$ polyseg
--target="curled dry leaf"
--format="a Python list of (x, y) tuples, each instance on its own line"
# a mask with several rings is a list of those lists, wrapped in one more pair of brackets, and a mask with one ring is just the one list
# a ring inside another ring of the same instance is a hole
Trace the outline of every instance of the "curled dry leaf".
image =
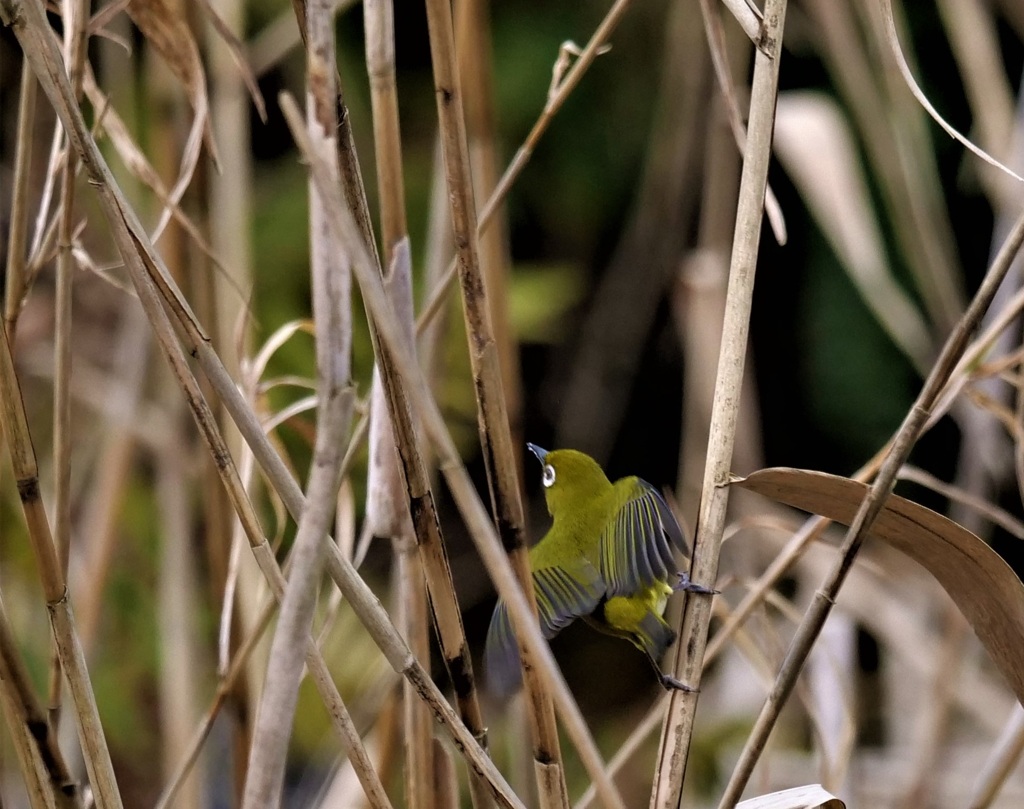
[(178, 178), (169, 195), (169, 199), (152, 236), (154, 241), (163, 230), (172, 214), (172, 210), (180, 201), (192, 178), (199, 160), (202, 143), (204, 139), (214, 162), (218, 162), (217, 152), (209, 120), (209, 102), (204, 69), (198, 47), (186, 18), (184, 0), (130, 0), (127, 6), (127, 13), (149, 42), (154, 47), (183, 86), (194, 112), (194, 119), (184, 147)]
[(845, 803), (837, 798), (826, 790), (819, 784), (798, 787), (780, 791), (742, 801), (737, 805), (736, 809), (845, 809)]
[[(870, 530), (870, 536), (885, 542), (914, 560), (935, 577), (967, 619), (1019, 700), (1024, 704), (1024, 585), (1011, 568), (980, 538), (942, 515), (904, 498), (891, 494)], [(786, 504), (848, 525), (868, 491), (867, 485), (850, 479), (818, 472), (788, 468), (774, 468), (760, 471), (731, 483)]]

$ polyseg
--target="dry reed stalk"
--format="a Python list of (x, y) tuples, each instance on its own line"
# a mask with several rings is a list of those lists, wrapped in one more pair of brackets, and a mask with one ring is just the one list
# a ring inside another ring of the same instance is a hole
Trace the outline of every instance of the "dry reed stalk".
[[(447, 0), (427, 0), (426, 7), (440, 134), (457, 256), (465, 322), (476, 397), (481, 450), (490, 490), (492, 508), (498, 532), (535, 621), (537, 610), (532, 578), (525, 542), (525, 522), (517, 470), (517, 455), (513, 452), (498, 355), (491, 324), (486, 283), (480, 267), (476, 212), (460, 81), (458, 76), (451, 5)], [(535, 663), (529, 649), (520, 644), (524, 689), (529, 706), (530, 727), (534, 748), (535, 771), (541, 807), (568, 809), (569, 804), (553, 703), (542, 679), (535, 672)]]
[(702, 27), (693, 25), (698, 13), (697, 0), (680, 0), (667, 8), (653, 124), (635, 202), (580, 327), (573, 367), (567, 376), (556, 427), (557, 444), (584, 450), (599, 462), (607, 460), (626, 409), (643, 349), (658, 309), (677, 274), (680, 260), (690, 245), (689, 235), (698, 204), (702, 182), (707, 103), (713, 98), (713, 79)]
[[(192, 510), (188, 495), (191, 479), (187, 471), (186, 436), (181, 434), (180, 440), (170, 442), (155, 458), (157, 469), (157, 494), (161, 528), (157, 599), (158, 630), (161, 641), (159, 680), (159, 702), (163, 740), (161, 775), (168, 778), (188, 747), (191, 731), (199, 715), (197, 674), (200, 660), (199, 639), (195, 618), (199, 601), (196, 584), (198, 577), (190, 552)], [(182, 787), (182, 806), (201, 806), (204, 780), (201, 772), (193, 771)], [(177, 415), (176, 423), (184, 427), (182, 407), (169, 374), (163, 373), (160, 394), (168, 403), (170, 410)]]
[(271, 599), (260, 615), (251, 633), (239, 646), (227, 669), (219, 682), (211, 704), (193, 733), (190, 743), (173, 773), (168, 777), (168, 781), (155, 805), (155, 809), (169, 809), (175, 802), (179, 792), (194, 767), (203, 744), (208, 737), (214, 722), (223, 704), (234, 696), (236, 684), (245, 674), (245, 670), (252, 653), (260, 641), (277, 610), (277, 599)]
[(82, 805), (80, 788), (71, 774), (58, 744), (57, 735), (52, 729), (38, 700), (7, 617), (2, 601), (0, 601), (0, 691), (5, 717), (33, 806), (52, 806), (58, 809), (79, 809)]
[[(501, 174), (496, 131), (491, 33), (488, 0), (468, 0), (457, 5), (455, 27), (459, 73), (463, 91), (466, 131), (475, 201), (487, 201), (497, 186)], [(522, 467), (523, 439), (521, 374), (517, 340), (513, 333), (507, 304), (512, 264), (503, 207), (499, 206), (492, 218), (497, 220), (488, 228), (477, 226), (482, 271), (487, 292), (492, 332), (497, 351), (516, 470)]]
[[(78, 163), (74, 154), (69, 152), (64, 161), (60, 190), (60, 212), (58, 228), (55, 303), (53, 432), (54, 498), (54, 539), (63, 573), (66, 579), (71, 541), (71, 371), (72, 285), (74, 262), (72, 254), (75, 222), (75, 185)], [(62, 19), (64, 27), (64, 57), (73, 91), (80, 99), (82, 88), (82, 78), (88, 38), (87, 25), (89, 13), (89, 0), (66, 0), (62, 5)], [(62, 683), (59, 657), (54, 647), (51, 657), (49, 690), (52, 727), (56, 729), (59, 716)]]
[[(37, 464), (21, 392), (5, 330), (0, 345), (0, 408), (3, 414), (2, 425), (11, 456), (12, 467), (38, 568), (54, 639), (72, 698), (81, 743), (91, 784), (98, 801), (105, 807), (120, 807), (121, 803), (95, 700), (73, 616), (62, 570), (40, 495)], [(6, 4), (0, 11), (9, 25), (15, 16)]]
[[(765, 7), (764, 21), (755, 58), (747, 138), (742, 169), (722, 337), (698, 527), (690, 576), (697, 583), (716, 581), (728, 500), (728, 482), (740, 402), (754, 281), (772, 139), (786, 0), (770, 0)], [(665, 720), (650, 804), (652, 809), (676, 807), (680, 801), (697, 704), (697, 692), (672, 692)], [(683, 683), (699, 686), (710, 620), (711, 598), (699, 596), (686, 598), (674, 668)]]
[[(599, 782), (603, 797), (615, 802), (617, 795), (604, 770), (590, 734), (545, 642), (501, 547), (491, 519), (479, 498), (420, 370), (404, 343), (400, 326), (380, 281), (379, 270), (361, 234), (359, 225), (340, 199), (326, 196), (330, 190), (318, 171), (319, 161), (300, 126), (296, 105), (288, 94), (280, 95), (280, 105), (301, 152), (331, 206), (331, 221), (341, 238), (354, 250), (354, 267), (365, 302), (376, 323), (383, 342), (407, 386), (410, 400), (439, 456), (441, 468), (458, 509), (490, 575), (508, 608), (520, 640), (535, 656), (565, 718), (567, 729), (579, 746), (587, 771)], [(423, 698), (430, 700), (435, 715), (452, 735), (474, 769), (486, 778), (496, 798), (505, 803), (507, 795), (495, 789), (497, 782), (490, 777), (492, 765), (468, 734), (432, 684), (426, 681), (422, 667), (411, 656), (386, 616), (365, 598), (365, 584), (346, 560), (334, 553), (328, 557), (329, 570), (352, 603), (353, 607), (396, 671), (413, 680)], [(191, 340), (207, 372), (212, 375), (250, 445), (290, 510), (301, 511), (301, 493), (244, 408), (237, 407), (237, 396), (216, 360), (204, 351), (201, 343)]]
[[(392, 522), (392, 531), (404, 532), (410, 518), (422, 565), (405, 565), (414, 578), (405, 584), (410, 602), (406, 605), (405, 618), (412, 619), (424, 613), (423, 592), (417, 577), (425, 574), (445, 664), (453, 683), (458, 711), (468, 729), (486, 750), (486, 732), (477, 696), (475, 677), (431, 488), (428, 470), (417, 445), (416, 432), (402, 380), (396, 375), (387, 351), (380, 351), (380, 337), (373, 333), (380, 381), (389, 412), (379, 411), (379, 418), (389, 418), (398, 455), (387, 455), (390, 466), (384, 473), (403, 486), (391, 486), (391, 491), (408, 491), (408, 511)], [(406, 237), (405, 207), (394, 61), (393, 22), (390, 0), (366, 4), (367, 61), (370, 74), (385, 262), (390, 272), (391, 297), (399, 317), (408, 351), (413, 349), (413, 320), (411, 286), (411, 264)], [(407, 741), (418, 776), (409, 780), (412, 797), (429, 807), (430, 800), (421, 788), (430, 782), (432, 741), (424, 735), (421, 706), (410, 702), (412, 695), (406, 685), (408, 719), (417, 733)], [(470, 784), (474, 806), (485, 807), (489, 802), (484, 785), (474, 776)], [(414, 638), (419, 635), (421, 648), (426, 626), (413, 625)]]
[[(429, 607), (424, 567), (417, 545), (441, 540), (436, 528), (421, 538), (410, 517), (426, 504), (428, 524), (438, 525), (431, 492), (423, 486), (422, 465), (404, 393), (383, 357), (375, 369), (371, 410), (370, 462), (368, 475), (367, 516), (375, 535), (391, 537), (398, 591), (400, 623), (414, 655), (430, 669)], [(413, 318), (411, 276), (395, 66), (394, 12), (391, 0), (369, 0), (364, 5), (366, 60), (370, 84), (384, 267), (390, 271), (385, 283), (406, 334), (407, 343), (412, 346)], [(404, 727), (403, 744), (406, 760), (404, 771), (406, 803), (410, 809), (433, 809), (434, 739), (429, 707), (417, 697), (410, 682), (403, 679), (401, 716)], [(446, 597), (439, 594), (435, 601), (454, 603), (454, 592), (444, 587)], [(473, 713), (460, 712), (468, 727), (473, 728)], [(399, 447), (410, 469), (411, 475), (400, 467)], [(482, 729), (479, 708), (475, 709), (476, 725)], [(461, 636), (461, 620), (456, 626)]]
[(874, 519), (880, 511), (893, 487), (897, 474), (926, 426), (934, 408), (970, 344), (970, 335), (981, 320), (1024, 242), (1024, 217), (1020, 217), (986, 274), (975, 296), (945, 343), (919, 394), (892, 441), (876, 478), (846, 533), (838, 558), (819, 589), (791, 644), (782, 667), (748, 738), (720, 804), (723, 809), (737, 802), (783, 705), (849, 571)]
[[(327, 536), (331, 530), (341, 478), (342, 448), (351, 423), (353, 393), (350, 386), (352, 325), (350, 259), (344, 244), (336, 239), (326, 220), (328, 214), (318, 187), (309, 182), (312, 286), (318, 378), (317, 430), (307, 492), (307, 504), (300, 518), (289, 561), (290, 571), (270, 652), (267, 674), (256, 723), (242, 807), (252, 808), (278, 805), (283, 789), (286, 759), (302, 673), (304, 648), (310, 648), (322, 662), (317, 646), (309, 640)], [(314, 0), (306, 5), (307, 123), (310, 139), (324, 156), (329, 182), (339, 183), (335, 133), (338, 127), (333, 9), (328, 2)], [(344, 713), (347, 752), (369, 800), (374, 807), (390, 807), (390, 801), (352, 723), (339, 699), (336, 708)]]
[(27, 63), (23, 61), (19, 95), (17, 132), (16, 136), (11, 206), (6, 259), (4, 312), (4, 325), (9, 340), (14, 341), (17, 320), (27, 287), (26, 272), (26, 241), (30, 190), (34, 186), (29, 180), (34, 139), (32, 133), (35, 116), (35, 103), (37, 92), (37, 82)]
[[(221, 265), (215, 273), (209, 266), (201, 270), (197, 285), (204, 293), (197, 301), (198, 316), (211, 327), (213, 344), (234, 377), (238, 378), (241, 359), (252, 354), (247, 294), (253, 287), (251, 245), (253, 194), (251, 149), (227, 148), (219, 155), (221, 171), (205, 171), (208, 201), (206, 218), (212, 255), (219, 257)], [(220, 34), (208, 28), (207, 45), (208, 73), (210, 88), (210, 124), (222, 144), (246, 144), (250, 143), (249, 98), (232, 53), (223, 44)], [(204, 467), (204, 544), (209, 565), (210, 603), (221, 605), (226, 594), (230, 547), (222, 538), (233, 534), (233, 513), (223, 488), (218, 485), (216, 466), (207, 458)], [(235, 802), (240, 801), (245, 779), (256, 701), (251, 672), (245, 671), (238, 680), (230, 699), (234, 707), (232, 758)], [(246, 12), (244, 0), (217, 0), (216, 9), (228, 31), (244, 32)], [(236, 458), (240, 458), (242, 441), (222, 411), (216, 413), (227, 444)], [(243, 619), (234, 608), (228, 627), (240, 627)], [(228, 647), (237, 652), (240, 642), (238, 634), (232, 631)], [(214, 394), (204, 378), (203, 391), (211, 402)]]

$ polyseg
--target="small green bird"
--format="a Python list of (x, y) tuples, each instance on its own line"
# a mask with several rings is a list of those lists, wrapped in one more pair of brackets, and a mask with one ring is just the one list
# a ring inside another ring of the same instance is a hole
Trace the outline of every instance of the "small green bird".
[[(673, 548), (688, 556), (689, 550), (680, 528), (664, 500), (652, 486), (634, 475), (611, 483), (599, 465), (591, 457), (574, 450), (548, 451), (527, 443), (543, 466), (542, 481), (553, 526), (529, 554), (542, 632), (549, 640), (579, 616), (599, 631), (629, 640), (645, 654), (666, 689), (692, 690), (677, 679), (662, 672), (658, 661), (676, 637), (662, 616), (668, 598), (675, 589), (706, 594), (718, 592), (690, 582), (687, 574), (676, 572)], [(521, 675), (518, 648), (504, 602), (497, 602), (487, 636), (485, 664), (490, 687), (501, 696), (517, 689)]]

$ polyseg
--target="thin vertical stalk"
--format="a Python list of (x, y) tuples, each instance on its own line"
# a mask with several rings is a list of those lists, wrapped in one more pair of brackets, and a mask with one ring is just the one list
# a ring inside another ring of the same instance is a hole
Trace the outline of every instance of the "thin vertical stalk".
[[(594, 32), (584, 48), (553, 92), (549, 94), (542, 110), (530, 132), (515, 154), (498, 181), (494, 190), (480, 208), (477, 229), (478, 236), (489, 227), (515, 182), (528, 164), (539, 141), (558, 112), (606, 44), (633, 0), (616, 0)], [(429, 299), (423, 306), (417, 324), (418, 331), (424, 329), (427, 323), (436, 316), (458, 271), (459, 260), (457, 255), (451, 262), (443, 277), (432, 287)]]
[(29, 194), (34, 186), (29, 180), (31, 168), (33, 140), (32, 133), (35, 116), (35, 104), (37, 92), (37, 80), (25, 59), (22, 64), (19, 99), (10, 220), (8, 238), (5, 285), (4, 324), (9, 340), (13, 341), (17, 319), (22, 303), (22, 298), (27, 287), (26, 273), (26, 243), (29, 201)]
[[(452, 13), (449, 0), (426, 0), (426, 7), (442, 148), (445, 164), (470, 357), (477, 400), (481, 447), (490, 490), (492, 509), (500, 537), (532, 613), (536, 616), (536, 603), (525, 543), (524, 515), (499, 364), (492, 328), (485, 282), (480, 268), (476, 213), (459, 76), (457, 72)], [(569, 807), (552, 697), (537, 674), (530, 650), (520, 643), (525, 690), (530, 710), (536, 776), (541, 805), (549, 809)]]
[[(406, 474), (400, 467), (397, 446), (408, 445), (405, 452), (419, 460), (414, 439), (402, 430), (411, 426), (404, 394), (395, 384), (380, 362), (374, 374), (370, 416), (370, 457), (367, 487), (367, 519), (375, 535), (390, 537), (395, 562), (399, 623), (414, 655), (428, 668), (430, 659), (429, 606), (423, 566), (409, 511), (416, 499), (411, 490), (407, 499)], [(395, 63), (394, 16), (392, 0), (365, 0), (364, 9), (366, 60), (370, 85), (383, 255), (382, 270), (391, 275), (385, 277), (385, 284), (411, 345), (413, 325), (411, 262), (409, 252)], [(410, 681), (402, 680), (401, 719), (403, 731), (405, 797), (408, 809), (433, 809), (433, 729), (428, 706), (417, 698)], [(388, 414), (400, 409), (398, 420)]]
[[(162, 775), (169, 777), (188, 746), (192, 727), (199, 717), (197, 686), (199, 632), (195, 620), (197, 612), (197, 574), (190, 555), (191, 525), (192, 510), (188, 495), (190, 483), (184, 449), (187, 443), (180, 431), (185, 425), (181, 404), (169, 374), (161, 373), (160, 394), (170, 405), (175, 430), (169, 443), (156, 457), (157, 473), (157, 493), (161, 527), (158, 589), (158, 623), (161, 646), (159, 687), (160, 695), (159, 707), (165, 737), (163, 746)], [(182, 806), (202, 806), (202, 774), (194, 771), (182, 786)]]
[[(497, 186), (500, 176), (493, 94), (493, 78), (489, 8), (489, 0), (466, 0), (456, 6), (456, 36), (460, 75), (463, 82), (468, 147), (476, 200), (487, 201)], [(523, 447), (521, 376), (517, 342), (513, 333), (508, 308), (511, 263), (503, 207), (499, 206), (492, 217), (490, 227), (477, 226), (482, 269), (488, 294), (490, 318), (496, 347), (517, 469), (521, 468)]]
[[(256, 724), (242, 806), (251, 809), (279, 804), (283, 787), (285, 766), (303, 667), (303, 648), (316, 649), (308, 639), (317, 602), (317, 584), (323, 565), (325, 542), (333, 522), (341, 475), (344, 441), (350, 427), (352, 407), (351, 372), (351, 283), (348, 252), (330, 230), (320, 190), (310, 181), (311, 282), (315, 325), (318, 380), (317, 430), (307, 493), (307, 506), (300, 517), (290, 560), (290, 571), (271, 648), (266, 681)], [(335, 138), (338, 125), (333, 5), (323, 0), (312, 0), (307, 5), (307, 124), (310, 138), (324, 156), (332, 185), (340, 181)], [(373, 807), (390, 807), (390, 802), (359, 738), (351, 729), (346, 746), (366, 794)]]
[[(72, 286), (74, 263), (72, 247), (75, 207), (75, 183), (78, 166), (77, 156), (70, 148), (65, 158), (60, 192), (61, 196), (56, 276), (55, 309), (53, 445), (54, 486), (54, 539), (63, 573), (66, 578), (71, 540), (71, 371)], [(63, 10), (65, 62), (73, 92), (78, 99), (81, 95), (83, 66), (87, 44), (88, 0), (64, 0)], [(61, 674), (59, 658), (54, 648), (52, 656), (49, 682), (51, 719), (54, 728), (58, 719), (61, 691)]]
[[(691, 576), (698, 583), (716, 581), (728, 500), (728, 481), (738, 418), (754, 282), (771, 151), (786, 0), (770, 0), (765, 5), (764, 20), (755, 57), (749, 119), (730, 266), (730, 272), (701, 503)], [(650, 804), (651, 809), (674, 809), (679, 805), (699, 692), (673, 691), (666, 715)], [(711, 615), (711, 598), (699, 595), (686, 598), (674, 668), (682, 681), (696, 688), (699, 684)]]
[[(23, 770), (31, 768), (32, 772), (23, 772), (34, 808), (39, 797), (50, 797), (56, 809), (80, 809), (82, 804), (80, 788), (70, 773), (59, 746), (56, 733), (52, 730), (40, 705), (26, 668), (18, 650), (18, 645), (11, 628), (2, 601), (0, 601), (0, 698), (3, 704), (3, 712)], [(48, 791), (46, 796), (39, 794), (44, 790)]]
[[(387, 402), (400, 468), (393, 471), (404, 478), (412, 524), (435, 618), (445, 664), (454, 685), (457, 708), (468, 729), (486, 750), (486, 732), (478, 700), (473, 668), (425, 462), (418, 448), (415, 429), (404, 385), (395, 372), (388, 352), (380, 350), (380, 337), (374, 331), (379, 377)], [(393, 22), (390, 0), (372, 0), (366, 4), (367, 58), (371, 84), (385, 263), (391, 274), (386, 286), (390, 286), (392, 299), (401, 320), (408, 350), (413, 348), (413, 319), (409, 281), (411, 266), (407, 243), (400, 139), (394, 64)], [(423, 805), (427, 799), (421, 791), (432, 770), (432, 745), (415, 753), (414, 761), (423, 770), (412, 790)], [(407, 605), (406, 618), (412, 618), (422, 611), (424, 593), (418, 580), (406, 582)], [(481, 781), (474, 776), (470, 784), (474, 806), (480, 808), (491, 804)], [(407, 705), (413, 727), (422, 728), (418, 706)], [(411, 576), (418, 578), (420, 565), (409, 565)], [(402, 520), (392, 528), (402, 530), (406, 522)]]
[[(101, 806), (116, 809), (122, 805), (79, 638), (76, 630), (63, 574), (40, 495), (38, 468), (18, 379), (16, 375), (8, 339), (5, 331), (0, 336), (0, 406), (3, 428), (11, 456), (11, 461), (50, 618), (51, 628), (75, 708), (75, 714), (90, 781)], [(4, 17), (8, 15), (8, 8), (3, 8)]]
[[(241, 357), (250, 356), (251, 334), (248, 302), (237, 291), (253, 289), (252, 268), (253, 168), (250, 148), (223, 148), (219, 156), (221, 171), (205, 171), (209, 203), (206, 217), (212, 251), (223, 265), (216, 273), (208, 266), (201, 269), (195, 286), (204, 288), (204, 295), (196, 302), (201, 321), (210, 325), (212, 343), (228, 369), (237, 380)], [(224, 46), (221, 34), (208, 28), (207, 55), (210, 92), (210, 124), (221, 144), (248, 144), (250, 140), (250, 99), (230, 49)], [(222, 542), (224, 536), (231, 536), (235, 523), (227, 495), (218, 484), (216, 465), (207, 458), (204, 471), (204, 541), (210, 566), (209, 583), (213, 603), (222, 605), (225, 595), (231, 543)], [(233, 787), (236, 805), (241, 800), (256, 704), (250, 671), (242, 671), (231, 694)], [(245, 0), (217, 0), (212, 4), (228, 29), (238, 36), (245, 34), (247, 14)], [(224, 413), (216, 413), (226, 440), (235, 457), (240, 458), (241, 440)], [(232, 627), (243, 626), (242, 600), (232, 591)], [(232, 632), (229, 643), (237, 650), (239, 632)], [(203, 394), (213, 396), (207, 382)]]

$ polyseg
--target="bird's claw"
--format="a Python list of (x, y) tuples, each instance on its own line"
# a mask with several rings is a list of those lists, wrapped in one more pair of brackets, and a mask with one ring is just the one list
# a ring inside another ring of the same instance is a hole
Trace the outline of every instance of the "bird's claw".
[(667, 691), (677, 690), (689, 693), (696, 693), (698, 689), (688, 686), (673, 676), (666, 674), (660, 674), (660, 680), (662, 685)]
[(706, 587), (695, 583), (691, 581), (688, 574), (680, 571), (677, 575), (679, 580), (673, 587), (673, 590), (709, 595), (720, 594), (719, 590)]

